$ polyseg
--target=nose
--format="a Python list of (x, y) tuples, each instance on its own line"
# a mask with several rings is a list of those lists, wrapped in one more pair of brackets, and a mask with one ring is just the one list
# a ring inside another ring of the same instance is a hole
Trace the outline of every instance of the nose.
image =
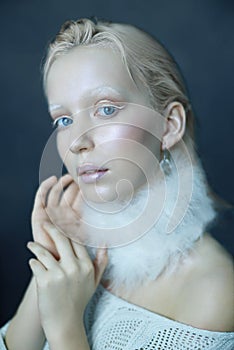
[(87, 151), (89, 151), (94, 148), (94, 143), (92, 139), (86, 134), (87, 135), (83, 135), (78, 138), (75, 139), (72, 143), (69, 148), (71, 152), (75, 154)]

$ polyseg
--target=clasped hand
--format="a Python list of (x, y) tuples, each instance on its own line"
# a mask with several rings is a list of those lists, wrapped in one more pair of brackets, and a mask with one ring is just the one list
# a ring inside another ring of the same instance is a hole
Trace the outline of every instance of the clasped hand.
[[(79, 190), (77, 185), (73, 181), (70, 175), (66, 175), (58, 181), (55, 177), (49, 178), (42, 183), (36, 195), (32, 218), (32, 225), (34, 242), (28, 242), (28, 247), (36, 258), (30, 259), (29, 263), (37, 284), (38, 304), (42, 326), (44, 330), (47, 340), (53, 341), (54, 337), (61, 336), (68, 333), (72, 333), (73, 328), (75, 333), (83, 322), (83, 314), (86, 306), (96, 289), (100, 281), (107, 264), (107, 251), (103, 248), (98, 249), (95, 260), (91, 261), (86, 249), (83, 245), (71, 241), (68, 237), (71, 233), (69, 230), (79, 229), (77, 222), (72, 222), (75, 216), (74, 209), (74, 204), (77, 200)], [(59, 231), (62, 224), (62, 229), (66, 230), (67, 236)], [(53, 215), (53, 222), (50, 220)], [(66, 187), (65, 191), (61, 190)], [(52, 223), (55, 222), (56, 226)]]

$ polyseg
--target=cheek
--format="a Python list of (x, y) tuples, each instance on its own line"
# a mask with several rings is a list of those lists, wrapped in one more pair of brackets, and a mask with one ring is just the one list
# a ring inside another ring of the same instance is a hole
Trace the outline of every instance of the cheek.
[(132, 126), (117, 125), (105, 129), (103, 133), (105, 136), (105, 140), (100, 149), (102, 155), (105, 155), (106, 164), (110, 163), (115, 169), (117, 174), (118, 174), (124, 170), (124, 175), (130, 177), (134, 176), (138, 177), (140, 173), (141, 177), (143, 173), (147, 178), (156, 173), (158, 168), (160, 153), (160, 141), (154, 136), (145, 130)]
[(67, 158), (69, 151), (70, 144), (69, 143), (70, 141), (68, 133), (65, 131), (61, 131), (63, 132), (58, 132), (57, 139), (57, 149), (60, 157), (64, 163), (65, 165), (67, 161)]
[(121, 125), (105, 131), (107, 135), (106, 140), (108, 143), (108, 148), (113, 150), (117, 150), (121, 151), (123, 155), (127, 153), (132, 154), (136, 153), (140, 156), (144, 154), (151, 154), (158, 159), (160, 158), (160, 153), (161, 143), (158, 138), (147, 131), (137, 127), (131, 126), (125, 126)]

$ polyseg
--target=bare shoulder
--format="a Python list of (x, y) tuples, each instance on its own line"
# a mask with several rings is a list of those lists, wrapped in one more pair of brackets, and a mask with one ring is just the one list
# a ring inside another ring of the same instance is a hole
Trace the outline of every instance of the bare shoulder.
[(180, 301), (177, 310), (177, 320), (191, 325), (195, 327), (215, 331), (219, 331), (223, 332), (234, 331), (234, 270), (233, 259), (215, 239), (208, 235), (199, 244), (194, 260), (194, 263), (188, 276), (185, 280), (185, 284), (181, 290)]

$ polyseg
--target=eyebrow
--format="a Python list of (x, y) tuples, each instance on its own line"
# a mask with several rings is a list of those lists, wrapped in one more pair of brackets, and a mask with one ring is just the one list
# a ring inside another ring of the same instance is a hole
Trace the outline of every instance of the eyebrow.
[[(94, 89), (90, 90), (89, 90), (85, 92), (85, 96), (81, 96), (81, 100), (89, 100), (95, 96), (101, 96), (105, 94), (106, 93), (110, 92), (120, 97), (122, 96), (123, 92), (122, 93), (118, 90), (110, 86), (100, 86)], [(63, 106), (59, 104), (49, 104), (48, 108), (49, 112), (52, 112), (63, 108)], [(126, 95), (126, 92), (125, 93)]]
[(120, 91), (119, 91), (116, 89), (110, 86), (101, 86), (95, 89), (90, 91), (90, 95), (93, 97), (95, 95), (101, 94), (107, 92), (111, 92), (115, 94), (121, 95)]
[(61, 109), (62, 107), (62, 105), (56, 104), (51, 104), (48, 106), (48, 110), (51, 112), (54, 111), (58, 109)]

